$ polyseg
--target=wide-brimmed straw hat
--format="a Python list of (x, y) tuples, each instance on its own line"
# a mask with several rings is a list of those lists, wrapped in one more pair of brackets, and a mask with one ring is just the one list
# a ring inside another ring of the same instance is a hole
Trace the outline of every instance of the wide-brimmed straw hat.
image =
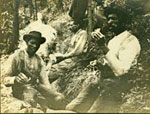
[(34, 38), (40, 42), (40, 44), (43, 44), (46, 40), (46, 38), (42, 37), (40, 32), (36, 31), (32, 31), (28, 34), (25, 34), (23, 37), (24, 41), (28, 42), (31, 38)]

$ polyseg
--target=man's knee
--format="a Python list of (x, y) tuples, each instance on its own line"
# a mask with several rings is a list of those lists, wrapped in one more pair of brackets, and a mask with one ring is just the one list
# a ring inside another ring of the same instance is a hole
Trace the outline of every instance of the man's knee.
[(35, 99), (37, 92), (34, 88), (30, 88), (32, 89), (28, 89), (24, 90), (23, 95), (23, 100), (28, 103), (32, 106), (36, 106), (37, 103), (36, 103)]
[(55, 109), (57, 106), (57, 109), (65, 109), (66, 105), (66, 103), (64, 95), (62, 95), (61, 93), (55, 97)]
[(56, 101), (61, 103), (62, 102), (66, 101), (65, 100), (65, 99), (64, 95), (60, 94), (56, 97)]
[(65, 108), (65, 110), (68, 110), (73, 111), (74, 109), (74, 107), (72, 105), (68, 104)]

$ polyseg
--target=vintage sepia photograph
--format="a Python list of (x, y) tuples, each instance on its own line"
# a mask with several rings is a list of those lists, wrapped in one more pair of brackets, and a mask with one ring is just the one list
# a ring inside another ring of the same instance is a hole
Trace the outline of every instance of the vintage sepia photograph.
[(150, 113), (150, 0), (0, 0), (0, 98), (0, 113)]

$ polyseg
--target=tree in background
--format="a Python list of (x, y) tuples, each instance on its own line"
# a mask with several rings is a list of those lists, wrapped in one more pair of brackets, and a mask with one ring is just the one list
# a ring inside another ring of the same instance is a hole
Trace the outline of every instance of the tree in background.
[(29, 6), (30, 12), (30, 16), (31, 18), (34, 12), (33, 9), (33, 4), (32, 0), (29, 0)]
[(93, 0), (89, 0), (88, 3), (88, 41), (90, 41), (91, 37), (92, 29), (93, 31), (92, 20), (92, 15), (93, 9), (92, 4), (93, 6), (92, 1)]
[(19, 37), (19, 8), (20, 0), (14, 0), (14, 12), (13, 25), (13, 38), (11, 46), (12, 48), (10, 49), (14, 50), (18, 43)]
[(11, 52), (10, 48), (10, 44), (12, 43), (13, 36), (12, 32), (13, 24), (13, 13), (14, 13), (12, 9), (13, 9), (13, 2), (15, 1), (11, 0), (12, 1), (8, 0), (0, 0), (0, 55), (4, 54), (9, 53)]
[(23, 2), (24, 10), (24, 14), (26, 14), (26, 8), (30, 7), (29, 8), (30, 12), (30, 16), (31, 18), (34, 12), (33, 1), (34, 0), (24, 0)]
[(48, 0), (41, 0), (40, 3), (41, 10), (43, 10), (43, 9), (48, 7)]
[(56, 6), (59, 12), (60, 10), (62, 13), (63, 9), (63, 0), (57, 0)]
[(37, 15), (38, 9), (37, 4), (37, 0), (35, 0), (34, 3), (35, 7), (34, 20), (37, 20)]

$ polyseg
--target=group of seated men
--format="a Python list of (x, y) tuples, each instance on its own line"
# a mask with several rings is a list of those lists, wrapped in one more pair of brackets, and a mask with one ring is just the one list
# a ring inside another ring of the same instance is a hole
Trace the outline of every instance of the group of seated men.
[[(39, 94), (49, 102), (47, 104), (49, 108), (56, 109), (64, 109), (73, 111), (78, 112), (101, 112), (101, 108), (102, 109), (107, 112), (118, 111), (114, 107), (118, 104), (112, 104), (115, 100), (120, 98), (123, 91), (130, 88), (130, 86), (128, 83), (128, 78), (124, 77), (131, 77), (127, 75), (130, 69), (136, 62), (137, 58), (140, 53), (141, 48), (138, 39), (129, 31), (125, 29), (126, 20), (124, 20), (124, 16), (127, 16), (126, 13), (117, 8), (111, 7), (104, 10), (104, 15), (106, 16), (107, 20), (108, 27), (107, 32), (101, 33), (100, 29), (97, 29), (92, 32), (91, 35), (93, 39), (98, 41), (102, 38), (106, 38), (106, 42), (103, 44), (102, 49), (104, 54), (104, 58), (103, 58), (105, 62), (104, 66), (109, 67), (111, 74), (108, 73), (105, 79), (102, 80), (101, 83), (95, 81), (92, 86), (88, 86), (84, 88), (78, 95), (75, 99), (68, 104), (66, 104), (64, 95), (52, 89), (52, 87), (49, 81), (49, 78), (54, 77), (60, 77), (55, 75), (55, 73), (52, 73), (51, 68), (47, 69), (43, 61), (36, 53), (42, 43), (43, 44), (47, 38), (42, 37), (42, 34), (38, 31), (31, 31), (23, 36), (23, 40), (26, 42), (27, 48), (25, 49), (18, 50), (11, 56), (11, 60), (5, 80), (6, 80), (7, 84), (12, 84), (13, 96), (24, 101), (32, 107), (36, 107), (37, 103), (36, 101)], [(71, 57), (81, 54), (84, 50), (87, 42), (87, 33), (86, 29), (81, 28), (76, 34), (74, 39), (77, 39), (74, 41), (75, 47), (69, 53), (63, 54), (55, 55), (55, 63), (58, 60), (64, 61)], [(105, 102), (104, 106), (100, 105), (102, 101), (99, 99), (101, 98), (100, 93), (101, 93)], [(107, 87), (105, 91), (101, 92), (100, 88), (104, 86)], [(86, 91), (90, 91), (86, 94), (82, 94)], [(66, 66), (70, 65), (73, 63), (67, 63)], [(62, 65), (59, 62), (56, 66)], [(111, 35), (108, 33), (111, 32)]]

